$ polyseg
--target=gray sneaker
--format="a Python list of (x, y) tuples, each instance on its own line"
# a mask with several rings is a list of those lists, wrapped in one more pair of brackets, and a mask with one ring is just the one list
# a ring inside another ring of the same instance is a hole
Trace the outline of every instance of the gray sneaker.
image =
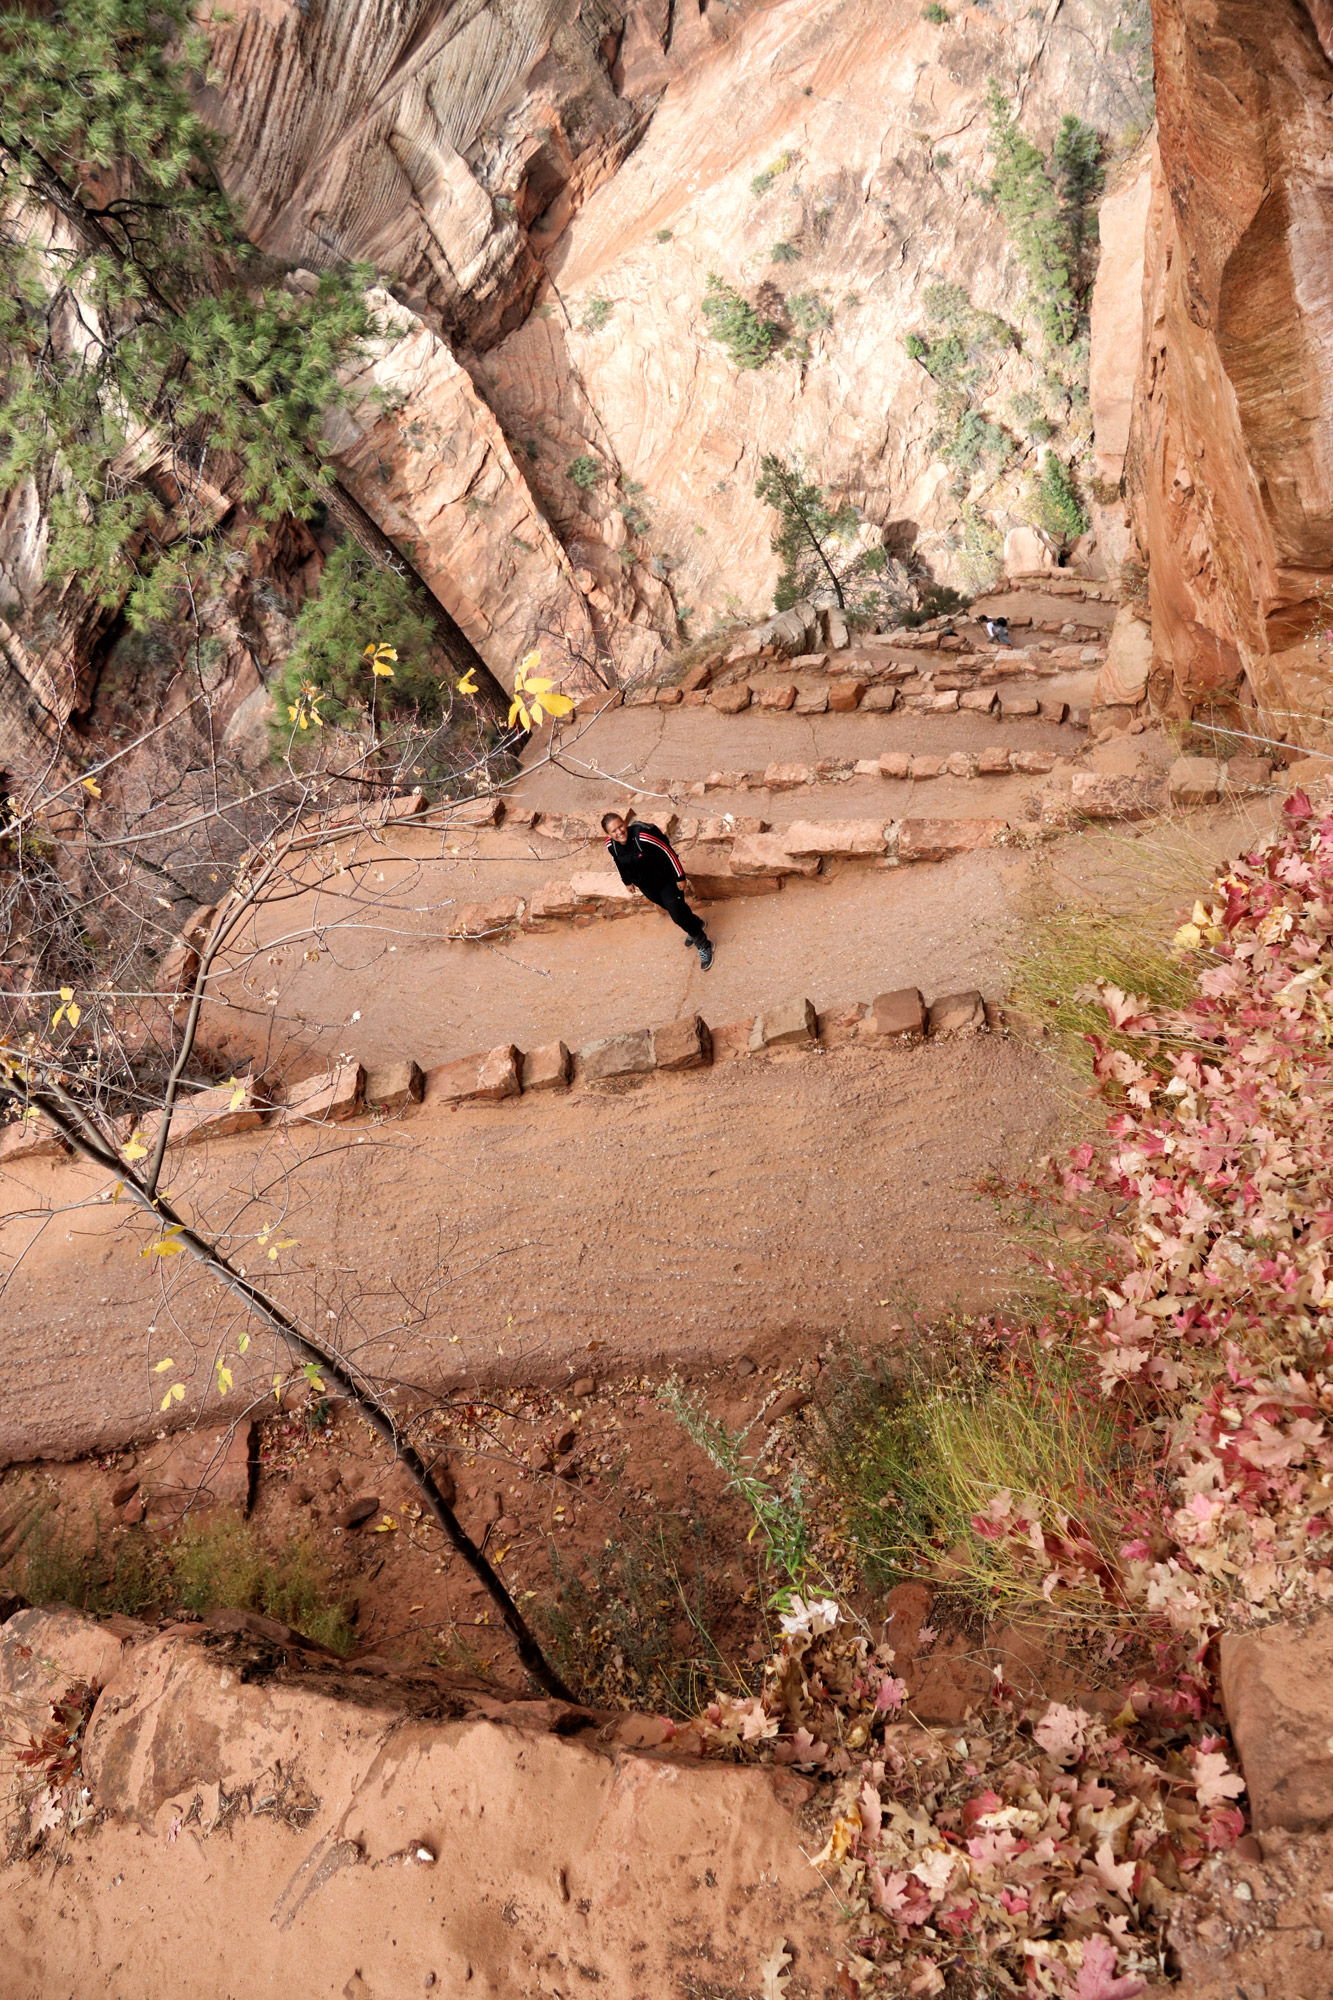
[(701, 970), (707, 971), (713, 962), (714, 948), (713, 943), (705, 937), (698, 941), (698, 948)]

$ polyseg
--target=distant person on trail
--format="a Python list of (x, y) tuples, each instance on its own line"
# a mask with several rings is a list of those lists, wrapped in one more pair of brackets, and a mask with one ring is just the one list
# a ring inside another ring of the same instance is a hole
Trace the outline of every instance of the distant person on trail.
[(998, 645), (1012, 648), (1012, 641), (1009, 634), (1007, 617), (987, 618), (981, 620), (990, 640)]
[(686, 932), (686, 942), (698, 950), (701, 969), (707, 971), (713, 961), (714, 947), (706, 935), (704, 923), (686, 902), (681, 885), (684, 877), (683, 867), (671, 844), (659, 828), (647, 822), (628, 823), (619, 813), (607, 812), (600, 823), (608, 836), (607, 847), (623, 883), (635, 887)]

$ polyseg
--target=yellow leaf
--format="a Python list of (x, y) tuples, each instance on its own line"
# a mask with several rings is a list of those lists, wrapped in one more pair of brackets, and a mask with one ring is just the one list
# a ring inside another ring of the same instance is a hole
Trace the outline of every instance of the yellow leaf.
[(517, 704), (520, 719), (524, 728), (527, 729), (531, 727), (531, 718), (525, 705), (521, 701)]
[(183, 1400), (185, 1392), (183, 1384), (177, 1382), (170, 1387), (162, 1399), (159, 1406), (160, 1410), (165, 1411), (175, 1402), (179, 1402)]
[(294, 704), (288, 704), (288, 710), (289, 720), (295, 721), (298, 713), (298, 706)]
[(396, 1531), (397, 1523), (387, 1514), (376, 1526), (373, 1532), (381, 1534)]
[(1173, 936), (1173, 946), (1179, 950), (1188, 950), (1197, 949), (1202, 941), (1202, 934), (1198, 925), (1192, 922), (1181, 926)]
[(152, 1246), (156, 1254), (165, 1257), (181, 1254), (183, 1246), (178, 1240), (168, 1239)]
[(461, 694), (471, 696), (477, 693), (477, 685), (475, 679), (475, 669), (469, 669), (457, 684), (457, 691)]
[(307, 716), (303, 712), (298, 719), (300, 729), (304, 731), (308, 728)]
[(300, 1239), (279, 1239), (276, 1246), (279, 1250), (291, 1247), (295, 1247), (298, 1243)]
[(238, 1336), (238, 1351), (242, 1356), (248, 1351), (248, 1347), (250, 1343), (250, 1335), (243, 1331)]
[(395, 648), (390, 647), (386, 645), (382, 645), (378, 648), (377, 657), (396, 662), (399, 657)]
[(277, 1374), (273, 1375), (272, 1382), (275, 1398), (275, 1402), (280, 1405), (281, 1399), (281, 1376)]
[(529, 672), (540, 665), (540, 651), (535, 649), (527, 654), (520, 663), (519, 672), (520, 677), (526, 677)]
[(378, 657), (372, 662), (372, 670), (375, 677), (394, 678), (394, 673), (393, 667)]
[(158, 1362), (152, 1371), (159, 1374), (170, 1370), (174, 1365), (174, 1361), (169, 1357)]
[(69, 1003), (74, 997), (73, 989), (66, 987), (59, 988), (59, 995), (62, 1001)]
[(550, 679), (529, 679), (526, 684), (528, 692), (541, 695), (551, 689), (554, 684)]
[(511, 704), (508, 716), (508, 725), (512, 726), (522, 707), (520, 700), (516, 697)]
[(127, 1162), (133, 1162), (147, 1156), (148, 1149), (142, 1142), (141, 1134), (136, 1131), (123, 1149), (123, 1156)]
[(101, 789), (92, 777), (85, 777), (82, 781), (84, 786), (93, 797), (101, 797)]
[(544, 713), (540, 699), (531, 702), (531, 720), (533, 725), (539, 724), (543, 718)]
[(72, 1028), (77, 1028), (81, 1015), (81, 1011), (77, 1003), (71, 1002), (66, 1011), (68, 1021)]
[(370, 658), (374, 658), (376, 651), (376, 647), (374, 643), (368, 643), (363, 650), (363, 657)]
[(573, 711), (575, 704), (571, 698), (560, 694), (553, 694), (544, 695), (544, 705), (548, 713), (555, 717), (563, 716)]
[(244, 1104), (246, 1093), (246, 1086), (242, 1084), (237, 1086), (233, 1091), (229, 1101), (229, 1110), (235, 1112)]
[(219, 1394), (225, 1397), (232, 1387), (233, 1378), (231, 1370), (226, 1366), (219, 1364), (217, 1368), (217, 1384)]
[(52, 1030), (58, 1027), (65, 1012), (65, 1007), (62, 1005), (55, 1013), (52, 1018)]

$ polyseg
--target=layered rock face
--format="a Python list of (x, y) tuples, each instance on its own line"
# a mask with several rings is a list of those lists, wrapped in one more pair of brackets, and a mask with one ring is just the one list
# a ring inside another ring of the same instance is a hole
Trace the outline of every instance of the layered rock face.
[[(535, 0), (504, 8), (333, 4), (309, 15), (253, 0), (213, 29), (217, 81), (206, 108), (228, 138), (225, 175), (264, 249), (309, 264), (371, 256), (421, 325), (376, 364), (382, 386), (401, 373), (402, 407), (375, 435), (377, 479), (396, 488), (422, 438), (450, 431), (455, 464), (494, 457), (497, 419), (510, 451), (504, 484), (525, 483), (568, 561), (522, 531), (518, 579), (507, 533), (489, 536), (490, 580), (475, 570), (477, 493), (461, 491), (412, 527), (443, 578), (463, 543), (469, 575), (441, 592), (502, 678), (515, 650), (563, 624), (574, 585), (577, 669), (589, 646), (620, 680), (643, 673), (675, 634), (678, 609), (702, 623), (766, 611), (778, 568), (769, 544), (774, 515), (753, 491), (762, 453), (801, 451), (812, 473), (948, 576), (959, 554), (959, 499), (931, 441), (937, 418), (931, 381), (902, 346), (932, 282), (960, 286), (978, 307), (1022, 322), (1025, 284), (1000, 220), (976, 194), (989, 172), (984, 92), (992, 75), (1012, 85), (1026, 126), (1046, 145), (1067, 112), (1116, 137), (1142, 115), (1142, 101), (1097, 0), (1035, 10), (1017, 0), (953, 9), (947, 30), (926, 21), (916, 0), (784, 0), (779, 4), (669, 6), (665, 0), (570, 10)], [(766, 367), (739, 371), (700, 313), (710, 271), (803, 336)], [(478, 391), (471, 405), (441, 354), (421, 378), (421, 342), (430, 333), (453, 349)], [(1018, 477), (985, 503), (996, 542), (1021, 516)], [(343, 461), (358, 496), (377, 512), (381, 489), (366, 452)], [(996, 415), (1031, 370), (1016, 351), (995, 388)]]
[(1160, 159), (1151, 197), (1146, 258), (1144, 340), (1127, 475), (1139, 543), (1149, 560), (1157, 700), (1181, 714), (1253, 699), (1260, 733), (1314, 746), (1328, 742), (1333, 725), (1327, 593), (1333, 582), (1333, 83), (1329, 57), (1333, 11), (1319, 0), (1155, 0)]

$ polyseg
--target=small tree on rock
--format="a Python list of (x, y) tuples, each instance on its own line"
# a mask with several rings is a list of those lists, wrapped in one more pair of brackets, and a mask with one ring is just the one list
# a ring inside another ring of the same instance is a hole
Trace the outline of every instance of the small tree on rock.
[(761, 459), (756, 494), (777, 510), (780, 525), (770, 544), (783, 562), (775, 593), (775, 609), (781, 612), (800, 600), (834, 601), (840, 609), (867, 609), (906, 603), (911, 596), (907, 571), (881, 546), (855, 548), (863, 524), (856, 508), (847, 500), (836, 508), (822, 487), (806, 478), (798, 462), (767, 453)]

